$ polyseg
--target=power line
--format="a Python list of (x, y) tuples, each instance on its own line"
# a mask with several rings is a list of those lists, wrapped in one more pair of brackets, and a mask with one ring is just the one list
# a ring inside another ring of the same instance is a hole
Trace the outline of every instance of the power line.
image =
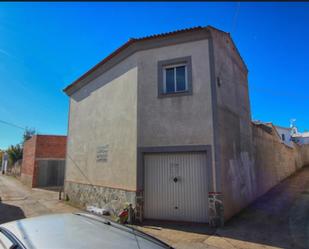
[(236, 8), (233, 20), (231, 33), (235, 33), (234, 32), (236, 28), (238, 16), (240, 6), (240, 2), (238, 2)]
[(12, 123), (2, 120), (0, 120), (0, 123), (6, 124), (6, 125), (20, 129), (24, 130), (27, 128), (22, 127)]
[(94, 186), (94, 185), (83, 171), (78, 165), (75, 160), (71, 157), (69, 153), (67, 151), (67, 154), (68, 158), (72, 161), (74, 166), (79, 170), (82, 175), (88, 182), (88, 184), (90, 184), (93, 188)]

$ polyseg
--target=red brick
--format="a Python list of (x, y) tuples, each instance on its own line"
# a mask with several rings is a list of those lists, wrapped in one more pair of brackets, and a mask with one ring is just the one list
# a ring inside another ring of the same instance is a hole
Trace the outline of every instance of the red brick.
[(66, 144), (67, 138), (66, 136), (44, 135), (36, 135), (32, 137), (32, 138), (25, 142), (23, 152), (23, 158), (21, 170), (22, 178), (23, 180), (23, 174), (27, 177), (31, 177), (32, 179), (31, 187), (35, 187), (37, 178), (37, 159), (43, 159), (41, 158), (52, 159), (65, 159), (66, 153)]

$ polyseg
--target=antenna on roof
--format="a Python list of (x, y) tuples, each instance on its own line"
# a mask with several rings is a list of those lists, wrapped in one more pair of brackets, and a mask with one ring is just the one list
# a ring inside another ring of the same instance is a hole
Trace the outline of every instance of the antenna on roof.
[(297, 128), (295, 124), (296, 120), (297, 119), (294, 118), (290, 119), (290, 125), (291, 131), (291, 135), (294, 135), (298, 133), (298, 132)]
[(290, 120), (290, 128), (294, 127), (295, 125), (296, 120), (297, 119), (293, 118), (291, 119)]

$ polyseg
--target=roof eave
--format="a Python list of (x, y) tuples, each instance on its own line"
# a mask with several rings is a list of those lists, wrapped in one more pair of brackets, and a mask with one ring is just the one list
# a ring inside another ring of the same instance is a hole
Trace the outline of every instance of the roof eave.
[(112, 58), (114, 57), (126, 48), (128, 47), (136, 41), (135, 39), (131, 39), (128, 41), (105, 58), (94, 66), (81, 76), (72, 83), (62, 90), (68, 95), (70, 95), (70, 90), (79, 82), (84, 79), (98, 68), (102, 65), (104, 64)]
[(141, 38), (135, 38), (131, 39), (124, 44), (97, 64), (76, 80), (65, 88), (62, 90), (69, 96), (70, 96), (75, 92), (74, 88), (78, 88), (78, 84), (83, 80), (85, 80), (85, 79), (99, 68), (118, 55), (133, 44), (137, 44), (141, 42), (146, 42), (146, 41), (166, 38), (173, 37), (177, 35), (187, 34), (187, 33), (199, 31), (209, 31), (209, 27), (204, 27), (198, 26), (198, 27), (171, 32), (157, 35), (149, 36)]

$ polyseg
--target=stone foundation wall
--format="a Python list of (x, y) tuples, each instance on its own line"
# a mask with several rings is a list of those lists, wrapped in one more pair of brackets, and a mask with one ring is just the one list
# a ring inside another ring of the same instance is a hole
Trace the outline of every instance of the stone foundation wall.
[(68, 197), (70, 202), (74, 205), (85, 207), (89, 205), (98, 207), (99, 208), (106, 208), (110, 210), (115, 214), (116, 214), (123, 209), (126, 203), (131, 203), (135, 208), (136, 204), (136, 192), (100, 186), (88, 184), (78, 183), (69, 181), (65, 181), (65, 188), (64, 192)]

